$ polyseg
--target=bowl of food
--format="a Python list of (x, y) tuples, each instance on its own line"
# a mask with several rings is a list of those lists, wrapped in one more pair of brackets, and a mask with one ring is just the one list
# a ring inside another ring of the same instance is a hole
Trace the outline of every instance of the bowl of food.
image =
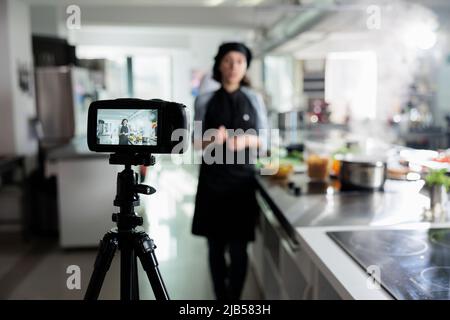
[(279, 163), (277, 164), (273, 163), (269, 163), (264, 165), (264, 168), (270, 170), (271, 174), (272, 172), (274, 173), (270, 175), (271, 178), (278, 179), (285, 179), (289, 177), (294, 171), (294, 167), (292, 164), (288, 163)]
[(293, 173), (294, 169), (293, 165), (289, 163), (280, 163), (279, 166), (278, 170), (274, 176), (275, 178), (282, 179), (287, 178)]

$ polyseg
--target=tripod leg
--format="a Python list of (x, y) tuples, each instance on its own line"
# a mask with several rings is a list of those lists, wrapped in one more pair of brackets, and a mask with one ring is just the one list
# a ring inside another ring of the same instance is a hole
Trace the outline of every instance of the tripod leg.
[(98, 252), (94, 266), (94, 270), (90, 279), (89, 283), (84, 299), (87, 300), (94, 300), (98, 299), (99, 294), (105, 278), (106, 274), (109, 269), (118, 245), (117, 234), (113, 232), (108, 232), (103, 238), (100, 243), (100, 247)]
[(134, 254), (133, 265), (133, 275), (132, 294), (132, 299), (135, 300), (139, 300), (139, 290), (138, 275), (138, 271), (137, 258), (136, 254)]
[(156, 256), (154, 252), (155, 247), (153, 240), (149, 238), (147, 234), (143, 232), (135, 233), (134, 244), (135, 250), (148, 277), (154, 293), (156, 300), (169, 300), (169, 296), (164, 284), (163, 280), (158, 268), (158, 264)]
[(120, 270), (121, 274), (120, 279), (120, 292), (121, 300), (129, 301), (132, 300), (135, 294), (134, 292), (135, 274), (134, 276), (135, 270), (136, 258), (135, 253), (131, 239), (129, 239), (129, 234), (124, 235), (127, 239), (121, 237), (119, 241), (119, 248), (121, 252), (121, 260)]

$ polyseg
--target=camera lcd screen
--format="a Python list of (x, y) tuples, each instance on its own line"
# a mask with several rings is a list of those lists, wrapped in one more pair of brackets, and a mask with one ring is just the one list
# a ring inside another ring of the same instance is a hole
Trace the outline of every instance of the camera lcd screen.
[(102, 145), (118, 145), (141, 146), (157, 146), (158, 109), (98, 109), (97, 114), (97, 144)]

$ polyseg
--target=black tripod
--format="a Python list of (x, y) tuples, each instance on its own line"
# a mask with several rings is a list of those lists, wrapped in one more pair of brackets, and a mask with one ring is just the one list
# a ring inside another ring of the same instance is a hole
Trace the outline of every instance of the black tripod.
[(158, 263), (154, 251), (156, 247), (153, 241), (145, 232), (135, 229), (143, 224), (143, 219), (134, 212), (134, 207), (139, 205), (139, 193), (149, 195), (155, 192), (154, 188), (141, 184), (137, 184), (137, 174), (131, 169), (131, 165), (142, 165), (149, 166), (155, 163), (154, 157), (148, 154), (135, 154), (131, 155), (123, 154), (111, 154), (109, 164), (123, 164), (126, 168), (117, 175), (117, 194), (113, 204), (121, 209), (112, 215), (112, 219), (118, 226), (106, 233), (100, 243), (100, 247), (96, 259), (93, 272), (85, 296), (85, 300), (97, 300), (105, 278), (117, 249), (121, 250), (120, 271), (120, 300), (139, 300), (137, 264), (138, 257), (148, 277), (156, 299), (161, 300), (170, 300), (158, 267)]

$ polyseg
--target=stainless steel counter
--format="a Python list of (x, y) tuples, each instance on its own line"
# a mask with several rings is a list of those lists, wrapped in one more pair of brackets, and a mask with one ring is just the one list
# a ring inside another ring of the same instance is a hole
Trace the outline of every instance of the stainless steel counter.
[(88, 147), (87, 142), (85, 136), (80, 138), (75, 138), (69, 143), (52, 149), (48, 151), (47, 156), (48, 161), (55, 161), (63, 159), (71, 159), (100, 158), (104, 158), (108, 160), (109, 154), (105, 153), (99, 153), (90, 151)]
[[(359, 225), (363, 226), (374, 225), (372, 226), (394, 225), (402, 223), (417, 222), (422, 221), (423, 208), (429, 205), (429, 199), (424, 193), (420, 191), (423, 186), (423, 181), (412, 182), (387, 180), (383, 191), (337, 191), (331, 187), (326, 187), (321, 190), (310, 190), (297, 196), (289, 189), (287, 181), (278, 181), (269, 177), (258, 176), (257, 180), (262, 197), (291, 237), (295, 238), (295, 227), (303, 227)], [(304, 186), (306, 178), (304, 174), (296, 174), (289, 180)]]

